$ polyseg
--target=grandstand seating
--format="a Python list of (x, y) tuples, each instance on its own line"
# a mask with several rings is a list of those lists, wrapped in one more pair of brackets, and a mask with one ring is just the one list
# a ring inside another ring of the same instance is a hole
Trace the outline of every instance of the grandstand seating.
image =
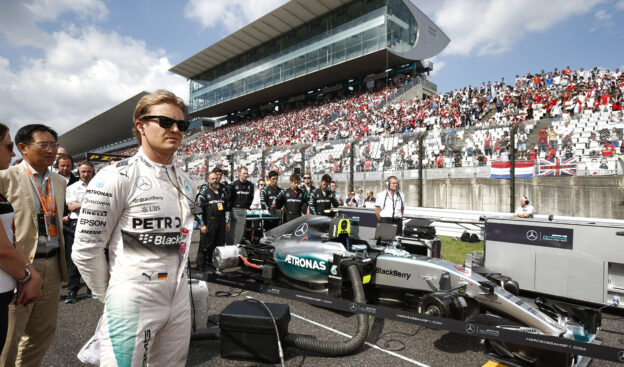
[[(577, 159), (581, 161), (588, 156), (587, 141), (592, 132), (610, 134), (616, 127), (618, 144), (621, 145), (623, 122), (617, 111), (624, 85), (621, 73), (603, 74), (564, 70), (551, 73), (555, 82), (543, 82), (549, 78), (542, 76), (542, 83), (536, 86), (531, 75), (518, 77), (513, 86), (498, 82), (460, 89), (421, 100), (394, 98), (387, 103), (385, 98), (396, 95), (401, 84), (382, 89), (351, 93), (322, 101), (313, 101), (300, 107), (278, 112), (249, 121), (225, 125), (207, 133), (197, 134), (186, 140), (179, 154), (188, 160), (189, 173), (200, 176), (217, 165), (229, 168), (228, 154), (234, 154), (234, 164), (248, 166), (253, 177), (259, 173), (262, 160), (261, 150), (271, 148), (265, 157), (265, 172), (273, 168), (286, 173), (299, 166), (302, 159), (306, 162), (305, 170), (315, 173), (336, 173), (347, 172), (350, 164), (348, 153), (355, 139), (362, 138), (354, 151), (357, 171), (408, 168), (407, 160), (417, 160), (418, 148), (413, 132), (426, 132), (424, 163), (441, 154), (444, 158), (443, 167), (476, 165), (476, 158), (467, 156), (468, 145), (483, 151), (486, 131), (491, 134), (494, 142), (508, 132), (512, 125), (520, 124), (529, 136), (528, 149), (536, 145), (539, 127), (552, 125), (557, 132), (558, 156), (564, 155), (561, 133), (567, 120), (575, 131), (572, 138)], [(298, 148), (291, 148), (297, 144), (310, 144), (303, 156)], [(487, 160), (505, 159), (505, 155), (495, 151)], [(128, 148), (115, 153), (132, 154)], [(449, 129), (453, 129), (453, 139), (448, 139)], [(470, 136), (473, 144), (466, 144)], [(208, 167), (204, 166), (208, 154)]]

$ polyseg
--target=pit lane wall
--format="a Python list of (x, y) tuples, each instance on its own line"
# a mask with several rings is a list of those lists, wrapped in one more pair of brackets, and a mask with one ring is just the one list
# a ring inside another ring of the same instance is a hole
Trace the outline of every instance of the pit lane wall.
[[(615, 219), (624, 219), (624, 176), (578, 176), (576, 177), (540, 177), (528, 179), (516, 179), (515, 193), (518, 198), (513, 207), (518, 207), (520, 195), (527, 195), (537, 214), (561, 216)], [(482, 178), (436, 178), (423, 180), (423, 208), (434, 208), (494, 212), (509, 212), (510, 204), (510, 180)], [(367, 174), (366, 180), (354, 180), (354, 188), (362, 187), (365, 194), (369, 189), (376, 193), (385, 189), (385, 179), (395, 172), (374, 172)], [(417, 177), (404, 177), (399, 173), (400, 189), (405, 195), (407, 207), (418, 207), (419, 183)], [(337, 174), (333, 177), (338, 183), (338, 190), (344, 197), (348, 191), (348, 178), (341, 179), (342, 174)]]

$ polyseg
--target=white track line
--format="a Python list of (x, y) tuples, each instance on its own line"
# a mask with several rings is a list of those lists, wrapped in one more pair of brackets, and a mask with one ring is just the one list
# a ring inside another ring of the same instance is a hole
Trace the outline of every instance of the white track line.
[[(417, 365), (421, 367), (431, 367), (427, 365), (394, 352), (386, 350), (376, 345), (366, 342), (364, 343), (370, 347), (371, 347), (391, 355), (402, 359), (411, 363)], [(290, 314), (295, 317), (310, 323), (317, 326), (333, 332), (348, 338), (352, 337), (352, 336), (332, 328), (314, 321), (298, 315), (293, 313)]]

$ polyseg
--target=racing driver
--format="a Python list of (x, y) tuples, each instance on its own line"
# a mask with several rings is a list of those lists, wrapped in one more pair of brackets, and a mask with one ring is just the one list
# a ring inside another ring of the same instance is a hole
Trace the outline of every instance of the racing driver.
[[(140, 98), (134, 113), (134, 134), (141, 148), (135, 156), (102, 169), (90, 183), (85, 194), (75, 233), (75, 240), (72, 258), (89, 288), (105, 305), (99, 331), (101, 344), (100, 355), (101, 366), (184, 366), (187, 356), (191, 331), (191, 318), (188, 282), (184, 273), (193, 226), (192, 199), (196, 196), (187, 175), (172, 164), (174, 155), (190, 123), (185, 119), (186, 107), (181, 99), (169, 91), (159, 90)], [(109, 246), (109, 264), (106, 259), (104, 249)]]

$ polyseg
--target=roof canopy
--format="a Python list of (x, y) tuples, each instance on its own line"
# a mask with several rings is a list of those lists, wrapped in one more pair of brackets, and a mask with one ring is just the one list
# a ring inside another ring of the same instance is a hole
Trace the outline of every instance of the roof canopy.
[(86, 152), (102, 146), (119, 142), (132, 137), (132, 117), (136, 106), (140, 98), (148, 94), (147, 92), (142, 92), (115, 106), (69, 131), (61, 135), (58, 140), (59, 144), (65, 148), (70, 155), (74, 155)]
[(189, 79), (234, 57), (261, 45), (266, 42), (314, 19), (326, 13), (352, 1), (353, 0), (317, 0), (313, 1), (297, 0), (292, 0), (249, 24), (168, 70)]

